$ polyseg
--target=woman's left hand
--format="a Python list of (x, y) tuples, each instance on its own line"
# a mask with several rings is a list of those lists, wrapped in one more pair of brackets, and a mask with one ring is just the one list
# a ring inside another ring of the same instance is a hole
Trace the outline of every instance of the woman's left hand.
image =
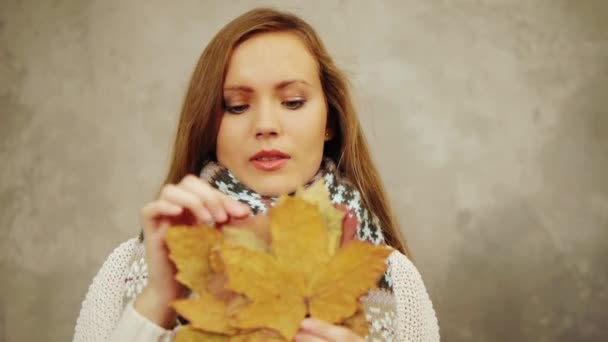
[(303, 320), (300, 326), (300, 329), (295, 337), (295, 342), (362, 342), (364, 339), (352, 331), (345, 327), (331, 324), (321, 320), (312, 318), (308, 318)]

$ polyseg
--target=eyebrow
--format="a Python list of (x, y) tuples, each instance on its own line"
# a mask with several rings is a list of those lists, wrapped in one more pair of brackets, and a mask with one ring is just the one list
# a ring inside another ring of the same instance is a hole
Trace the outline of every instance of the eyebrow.
[[(280, 90), (292, 84), (300, 83), (310, 87), (310, 84), (304, 80), (298, 79), (294, 79), (296, 80), (287, 80), (277, 83), (274, 87), (275, 90)], [(252, 93), (254, 92), (253, 88), (246, 86), (229, 86), (224, 88), (224, 91), (241, 91), (245, 92)]]

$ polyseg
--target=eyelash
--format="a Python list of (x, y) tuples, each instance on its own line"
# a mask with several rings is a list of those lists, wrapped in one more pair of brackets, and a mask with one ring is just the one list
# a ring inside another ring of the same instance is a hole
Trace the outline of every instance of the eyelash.
[[(297, 110), (303, 107), (306, 102), (306, 100), (302, 99), (300, 100), (283, 101), (282, 104), (285, 105), (287, 109), (293, 110)], [(249, 105), (238, 105), (234, 106), (225, 106), (225, 111), (226, 111), (232, 114), (236, 114), (236, 115), (244, 113), (249, 107)], [(296, 108), (292, 106), (287, 106), (286, 104), (297, 104)]]

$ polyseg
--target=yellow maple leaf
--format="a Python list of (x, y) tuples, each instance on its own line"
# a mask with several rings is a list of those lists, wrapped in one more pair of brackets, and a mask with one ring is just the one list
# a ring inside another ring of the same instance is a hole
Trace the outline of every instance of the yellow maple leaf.
[(235, 245), (239, 245), (247, 248), (252, 250), (263, 251), (267, 251), (269, 248), (268, 244), (263, 240), (254, 232), (247, 229), (228, 227), (223, 228), (224, 240), (229, 242)]
[(358, 298), (376, 284), (386, 266), (385, 260), (390, 252), (388, 248), (355, 241), (338, 249), (342, 233), (344, 213), (334, 207), (321, 181), (306, 190), (298, 192), (295, 198), (282, 198), (268, 215), (261, 215), (228, 223), (220, 230), (205, 226), (189, 227), (173, 227), (168, 231), (166, 239), (172, 259), (178, 268), (176, 279), (191, 289), (195, 294), (193, 298), (175, 301), (173, 305), (178, 313), (191, 323), (178, 331), (176, 341), (184, 342), (197, 341), (283, 341), (292, 339), (304, 317), (310, 316), (346, 326), (363, 336), (367, 333), (367, 324)]
[(203, 225), (195, 227), (179, 226), (173, 227), (167, 231), (165, 240), (170, 252), (169, 257), (175, 264), (178, 271), (175, 277), (178, 281), (197, 293), (201, 293), (206, 291), (207, 278), (211, 272), (209, 261), (209, 254), (212, 248), (218, 244), (222, 239), (222, 235), (220, 231)]
[(230, 337), (226, 335), (205, 332), (191, 327), (192, 326), (185, 326), (180, 328), (177, 332), (173, 341), (176, 342), (199, 342), (203, 341), (210, 342), (230, 342)]
[(189, 320), (192, 327), (214, 333), (232, 335), (238, 331), (229, 325), (226, 315), (226, 303), (207, 292), (202, 292), (198, 298), (177, 300), (172, 304), (176, 311), (185, 318)]
[(325, 186), (324, 180), (322, 179), (306, 189), (298, 191), (297, 196), (309, 202), (318, 206), (321, 216), (326, 224), (328, 235), (328, 251), (330, 255), (334, 255), (339, 246), (342, 234), (342, 224), (345, 214), (345, 213), (335, 208), (329, 197), (330, 195)]
[(217, 246), (222, 239), (222, 232), (206, 226), (188, 227), (177, 226), (168, 230), (165, 240), (170, 251), (169, 257), (175, 263), (177, 270), (176, 279), (194, 292), (195, 298), (174, 301), (172, 305), (179, 314), (190, 321), (192, 326), (209, 332), (233, 335), (238, 331), (229, 324), (225, 313), (227, 308), (227, 301), (215, 297), (208, 291), (209, 281), (213, 274), (212, 264), (210, 260), (210, 254), (213, 248)]
[(259, 329), (242, 333), (238, 335), (230, 336), (202, 331), (187, 325), (177, 330), (176, 336), (173, 341), (176, 342), (285, 342), (285, 340), (277, 333), (269, 329)]
[(300, 323), (307, 315), (333, 323), (338, 323), (352, 316), (359, 308), (358, 298), (375, 285), (386, 268), (385, 259), (392, 251), (384, 246), (376, 246), (359, 241), (354, 241), (342, 248), (333, 256), (328, 248), (329, 234), (318, 207), (298, 197), (284, 199), (270, 211), (271, 221), (271, 253), (255, 251), (228, 243), (222, 244), (221, 253), (224, 269), (228, 278), (227, 288), (244, 295), (252, 302), (242, 308), (230, 319), (230, 324), (241, 329), (270, 328), (279, 332), (286, 340), (292, 340), (298, 329)]

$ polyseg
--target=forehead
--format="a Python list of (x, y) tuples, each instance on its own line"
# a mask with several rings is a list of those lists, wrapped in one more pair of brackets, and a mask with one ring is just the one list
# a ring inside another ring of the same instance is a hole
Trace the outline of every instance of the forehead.
[(304, 43), (296, 34), (289, 32), (273, 32), (255, 35), (239, 45), (234, 51), (229, 64), (225, 82), (226, 86), (237, 85), (246, 85), (254, 87), (272, 86), (278, 82), (288, 79), (302, 79), (311, 84), (319, 84), (317, 62)]

